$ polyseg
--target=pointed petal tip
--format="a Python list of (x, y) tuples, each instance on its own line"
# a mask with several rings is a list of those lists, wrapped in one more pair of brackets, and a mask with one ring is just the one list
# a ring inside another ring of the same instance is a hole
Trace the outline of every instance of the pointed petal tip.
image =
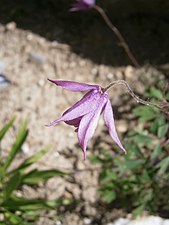
[(83, 91), (97, 90), (99, 87), (98, 85), (94, 85), (78, 82), (66, 80), (53, 80), (48, 78), (48, 80), (58, 86), (61, 86), (63, 88), (67, 89), (67, 90), (76, 92)]
[(48, 124), (45, 124), (46, 127), (56, 126), (58, 124), (54, 121)]
[(81, 148), (83, 152), (83, 157), (85, 161), (86, 159), (86, 147), (84, 146), (80, 143), (79, 143)]
[(50, 124), (45, 124), (44, 126), (48, 127), (52, 126), (51, 122)]
[(47, 80), (53, 83), (54, 83), (54, 80), (47, 78)]
[(127, 152), (125, 148), (121, 145), (121, 142), (119, 146), (119, 143), (116, 143), (117, 146), (122, 150), (125, 155), (127, 154)]
[(86, 159), (86, 152), (87, 151), (83, 152), (84, 158), (85, 161)]
[(128, 152), (124, 149), (121, 150), (123, 151), (126, 156), (127, 153)]

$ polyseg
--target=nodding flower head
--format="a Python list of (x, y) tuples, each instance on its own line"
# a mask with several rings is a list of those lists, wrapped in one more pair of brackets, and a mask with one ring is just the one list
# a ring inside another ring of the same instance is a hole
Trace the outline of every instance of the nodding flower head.
[(86, 152), (87, 144), (94, 134), (99, 120), (100, 115), (103, 113), (104, 120), (107, 127), (110, 135), (117, 145), (125, 152), (126, 152), (119, 139), (116, 131), (114, 119), (112, 107), (107, 93), (105, 92), (103, 88), (97, 85), (93, 85), (82, 83), (70, 81), (58, 80), (48, 80), (50, 81), (58, 86), (60, 86), (65, 89), (76, 92), (83, 91), (88, 91), (82, 98), (66, 111), (63, 114), (60, 118), (52, 122), (48, 126), (52, 126), (57, 124), (60, 122), (64, 121), (66, 124), (74, 126), (78, 136), (79, 143), (83, 151), (84, 155), (84, 159), (86, 159)]
[(91, 8), (95, 5), (95, 0), (78, 0), (72, 5), (72, 9), (71, 7), (70, 11), (74, 11), (85, 10)]

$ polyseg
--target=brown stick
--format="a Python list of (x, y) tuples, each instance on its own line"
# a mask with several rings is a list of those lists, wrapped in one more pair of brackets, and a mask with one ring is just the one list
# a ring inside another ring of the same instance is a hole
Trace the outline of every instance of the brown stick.
[(140, 67), (140, 66), (136, 59), (133, 55), (129, 47), (124, 38), (120, 32), (112, 23), (102, 8), (97, 5), (94, 5), (93, 7), (102, 17), (107, 25), (114, 33), (119, 40), (121, 45), (122, 45), (126, 53), (131, 61), (135, 67)]

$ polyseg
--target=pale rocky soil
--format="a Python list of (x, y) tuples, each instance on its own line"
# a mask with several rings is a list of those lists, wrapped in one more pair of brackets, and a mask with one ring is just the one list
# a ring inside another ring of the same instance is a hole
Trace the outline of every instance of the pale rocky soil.
[[(138, 69), (134, 68), (127, 63), (127, 59), (121, 48), (117, 47), (114, 42), (115, 53), (119, 51), (118, 59), (114, 66), (110, 64), (111, 60), (106, 55), (106, 50), (101, 59), (91, 60), (101, 52), (99, 43), (101, 37), (96, 35), (96, 31), (101, 32), (104, 28), (100, 26), (99, 22), (92, 23), (89, 28), (89, 37), (87, 34), (82, 40), (71, 37), (71, 33), (66, 37), (73, 46), (61, 41), (60, 40), (64, 32), (64, 28), (56, 25), (55, 30), (55, 39), (51, 39), (40, 35), (28, 29), (17, 28), (20, 26), (14, 21), (0, 25), (0, 62), (5, 65), (3, 72), (12, 83), (5, 88), (0, 90), (0, 128), (16, 114), (17, 118), (15, 126), (10, 135), (2, 143), (2, 154), (6, 157), (8, 147), (14, 138), (18, 124), (29, 114), (29, 135), (20, 155), (18, 157), (18, 162), (33, 154), (48, 144), (53, 144), (50, 152), (36, 165), (42, 169), (50, 169), (54, 168), (66, 171), (74, 171), (74, 175), (73, 179), (53, 178), (46, 183), (35, 190), (25, 186), (23, 191), (25, 195), (29, 197), (46, 196), (50, 199), (54, 199), (63, 196), (69, 198), (73, 197), (78, 203), (74, 208), (67, 211), (60, 219), (64, 225), (105, 224), (124, 213), (117, 211), (109, 212), (105, 217), (98, 211), (97, 206), (98, 192), (97, 194), (99, 168), (91, 164), (89, 160), (92, 154), (98, 154), (97, 148), (92, 149), (98, 137), (101, 137), (100, 145), (104, 145), (104, 139), (108, 140), (109, 148), (113, 146), (111, 140), (107, 134), (105, 135), (106, 129), (102, 118), (100, 121), (94, 139), (90, 142), (87, 154), (88, 159), (84, 162), (82, 152), (77, 142), (77, 138), (73, 128), (62, 123), (55, 127), (46, 128), (44, 125), (57, 118), (70, 106), (80, 98), (82, 97), (82, 93), (73, 93), (63, 90), (47, 81), (47, 78), (71, 80), (88, 83), (97, 83), (103, 86), (107, 85), (111, 81), (117, 79), (126, 79), (137, 94), (144, 96), (145, 82), (150, 85), (154, 78), (158, 76), (162, 79), (166, 79), (169, 73), (168, 64), (165, 56), (168, 55), (167, 49), (159, 57), (154, 57), (152, 61), (158, 62), (158, 69), (149, 65), (145, 65)], [(131, 129), (135, 126), (130, 113), (132, 104), (138, 104), (129, 97), (123, 87), (115, 87), (110, 93), (110, 98), (114, 109), (118, 133), (123, 142), (122, 136), (127, 130)], [(94, 49), (87, 55), (90, 57), (84, 57), (87, 44), (91, 45), (98, 37), (97, 43), (93, 43)], [(138, 58), (144, 58), (144, 49), (146, 56), (144, 62), (146, 64), (148, 51), (145, 46), (136, 48), (142, 50)], [(40, 220), (39, 224), (54, 225), (54, 222), (44, 218)], [(150, 34), (146, 34), (143, 39), (151, 40)], [(120, 55), (125, 58), (125, 64), (120, 62)], [(110, 44), (112, 34), (106, 31), (109, 38)], [(161, 29), (165, 29), (168, 23), (164, 24)], [(107, 44), (105, 49), (113, 46)], [(156, 45), (161, 44), (157, 39)], [(109, 50), (109, 57), (112, 50)], [(157, 61), (161, 56), (162, 60)], [(154, 38), (158, 39), (158, 34)], [(136, 34), (139, 36), (138, 29)], [(96, 50), (97, 54), (92, 53)], [(153, 53), (156, 54), (156, 48)], [(161, 35), (163, 37), (163, 31)]]

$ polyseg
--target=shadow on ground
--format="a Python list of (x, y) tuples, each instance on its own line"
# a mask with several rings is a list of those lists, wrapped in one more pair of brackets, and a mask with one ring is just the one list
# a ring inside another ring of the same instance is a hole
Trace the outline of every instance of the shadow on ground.
[[(31, 0), (27, 1), (17, 0), (1, 0), (0, 17), (0, 22), (4, 24), (12, 21), (16, 22), (18, 28), (29, 30), (44, 37), (49, 40), (69, 44), (73, 51), (85, 58), (88, 58), (97, 63), (102, 64), (106, 64), (114, 66), (122, 66), (131, 63), (124, 51), (119, 45), (118, 41), (114, 35), (106, 26), (98, 14), (92, 10), (74, 13), (69, 12), (69, 8), (71, 4), (71, 1), (65, 0), (58, 0), (57, 2), (52, 0)], [(139, 14), (112, 20), (124, 36), (132, 51), (140, 64), (150, 63), (155, 65), (159, 65), (168, 63), (169, 53), (169, 17), (164, 18), (160, 16), (150, 15), (137, 15)]]

